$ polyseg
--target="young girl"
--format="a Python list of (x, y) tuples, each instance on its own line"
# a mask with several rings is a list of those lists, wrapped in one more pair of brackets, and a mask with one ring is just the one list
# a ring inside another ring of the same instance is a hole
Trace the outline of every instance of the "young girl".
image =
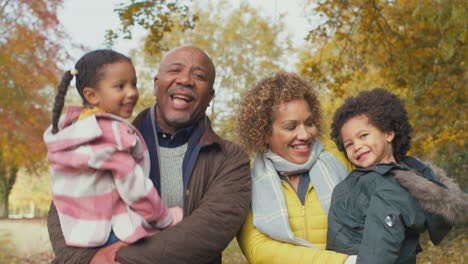
[[(97, 50), (84, 55), (77, 63), (74, 69), (65, 73), (58, 88), (53, 111), (52, 125), (45, 131), (44, 138), (48, 151), (52, 180), (53, 200), (58, 212), (63, 233), (67, 245), (79, 247), (93, 247), (107, 245), (120, 240), (131, 243), (157, 232), (157, 230), (172, 226), (182, 220), (182, 208), (167, 208), (160, 198), (149, 177), (150, 163), (148, 151), (141, 135), (125, 118), (130, 117), (139, 97), (134, 66), (129, 58), (112, 50)], [(73, 75), (76, 79), (76, 87), (84, 103), (84, 107), (70, 106), (64, 116), (59, 119), (64, 103), (64, 98)]]
[(357, 167), (346, 179), (336, 186), (333, 192), (328, 221), (327, 249), (352, 255), (358, 255), (356, 263), (416, 263), (416, 254), (421, 251), (418, 241), (420, 233), (428, 230), (433, 244), (438, 244), (451, 228), (450, 223), (458, 219), (463, 219), (467, 208), (467, 195), (461, 191), (456, 184), (443, 175), (436, 176), (428, 167), (413, 158), (405, 156), (410, 147), (410, 134), (412, 128), (408, 121), (407, 113), (398, 97), (381, 88), (362, 92), (356, 97), (350, 97), (336, 112), (333, 119), (331, 136), (340, 150), (344, 151), (349, 161)]

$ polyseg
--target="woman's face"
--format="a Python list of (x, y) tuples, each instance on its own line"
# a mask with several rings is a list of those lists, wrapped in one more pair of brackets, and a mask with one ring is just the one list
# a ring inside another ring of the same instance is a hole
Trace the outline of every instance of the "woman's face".
[(273, 112), (274, 121), (272, 125), (272, 132), (267, 141), (268, 144), (271, 151), (289, 161), (298, 164), (304, 164), (308, 159), (315, 139), (318, 135), (318, 129), (314, 123), (312, 114), (309, 106), (305, 99), (298, 99), (275, 106)]

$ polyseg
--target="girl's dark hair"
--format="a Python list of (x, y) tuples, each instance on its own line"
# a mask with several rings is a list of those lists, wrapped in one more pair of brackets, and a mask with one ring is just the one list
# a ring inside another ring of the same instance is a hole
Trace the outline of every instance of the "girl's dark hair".
[(404, 107), (404, 103), (395, 95), (382, 88), (377, 88), (369, 91), (362, 91), (355, 97), (348, 97), (343, 105), (338, 108), (335, 113), (333, 119), (331, 137), (334, 141), (340, 151), (346, 153), (341, 136), (341, 129), (346, 122), (352, 118), (361, 115), (367, 116), (371, 124), (384, 132), (394, 131), (395, 136), (392, 142), (393, 152), (396, 161), (400, 162), (406, 154), (410, 147), (410, 134), (413, 130), (408, 120), (408, 114)]
[[(112, 50), (104, 49), (96, 50), (88, 53), (79, 59), (75, 66), (77, 72), (75, 76), (76, 78), (76, 87), (85, 105), (88, 104), (87, 103), (83, 95), (83, 89), (86, 87), (90, 87), (94, 88), (97, 83), (103, 76), (103, 69), (105, 65), (124, 60), (131, 62), (130, 58), (122, 54)], [(58, 87), (58, 91), (54, 103), (52, 119), (52, 133), (58, 133), (58, 123), (63, 106), (68, 87), (73, 77), (73, 76), (70, 70), (65, 72)]]

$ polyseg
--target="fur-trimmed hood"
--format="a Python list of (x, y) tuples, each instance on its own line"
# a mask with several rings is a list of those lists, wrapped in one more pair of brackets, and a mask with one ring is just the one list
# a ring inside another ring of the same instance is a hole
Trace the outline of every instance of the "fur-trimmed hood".
[(447, 176), (444, 170), (429, 162), (424, 162), (426, 166), (430, 167), (439, 178), (439, 182), (435, 182), (419, 175), (412, 171), (407, 171), (399, 170), (395, 171), (395, 178), (402, 186), (406, 188), (427, 212), (443, 216), (449, 223), (462, 223), (466, 221), (468, 216), (468, 193), (463, 192), (455, 181)]

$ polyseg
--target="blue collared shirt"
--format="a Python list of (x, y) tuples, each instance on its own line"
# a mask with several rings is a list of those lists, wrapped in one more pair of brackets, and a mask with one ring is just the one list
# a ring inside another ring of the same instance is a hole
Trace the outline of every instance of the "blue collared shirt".
[(186, 127), (176, 131), (175, 135), (173, 137), (171, 134), (163, 132), (157, 123), (156, 124), (156, 129), (158, 136), (158, 142), (160, 147), (173, 148), (179, 147), (180, 146), (188, 142), (190, 136), (193, 132), (198, 124), (194, 124), (188, 127)]

